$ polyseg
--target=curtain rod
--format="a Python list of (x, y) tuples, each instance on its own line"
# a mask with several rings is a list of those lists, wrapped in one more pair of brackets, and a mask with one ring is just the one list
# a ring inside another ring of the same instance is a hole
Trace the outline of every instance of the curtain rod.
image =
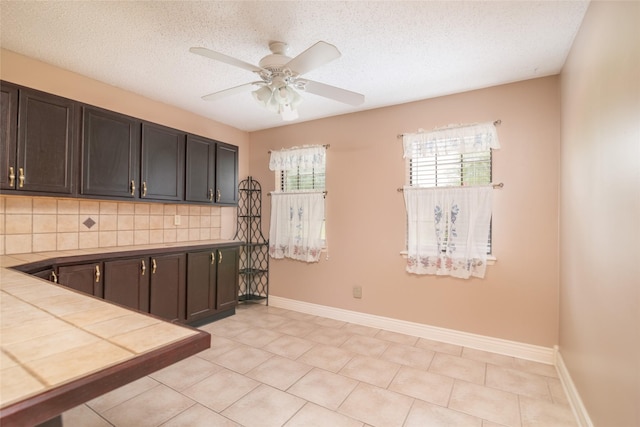
[[(291, 147), (293, 148), (282, 149), (282, 151), (294, 150), (296, 149), (307, 148), (309, 147)], [(330, 144), (323, 144), (322, 146), (326, 149), (330, 148)], [(269, 149), (268, 154), (271, 154), (272, 150), (270, 150)]]
[[(311, 194), (319, 192), (320, 191), (300, 191), (294, 192), (288, 191), (286, 192), (277, 192), (275, 193), (282, 194)], [(324, 198), (328, 193), (328, 191), (326, 190), (324, 191), (322, 191)], [(272, 192), (268, 192), (266, 195), (270, 197), (272, 194)]]
[[(474, 124), (467, 124), (469, 125), (454, 126), (450, 128), (450, 129), (453, 129), (465, 127), (474, 126)], [(501, 123), (501, 119), (498, 119), (493, 122), (494, 126), (500, 125)], [(431, 131), (436, 131), (449, 129), (449, 128), (443, 127), (445, 128), (436, 128)], [(397, 138), (403, 138), (405, 134), (399, 134), (398, 133)]]
[[(465, 187), (457, 186), (445, 186), (441, 187), (420, 187), (423, 188), (463, 188)], [(495, 184), (491, 184), (494, 189), (500, 189), (504, 187), (504, 183), (500, 182), (502, 183)], [(397, 188), (397, 192), (402, 192), (405, 190), (402, 188)]]

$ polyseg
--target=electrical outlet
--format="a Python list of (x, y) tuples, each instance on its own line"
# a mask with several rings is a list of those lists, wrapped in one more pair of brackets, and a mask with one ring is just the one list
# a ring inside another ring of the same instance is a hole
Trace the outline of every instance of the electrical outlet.
[(176, 226), (181, 224), (181, 216), (178, 214), (177, 213), (174, 217), (174, 225), (176, 225)]
[(362, 287), (360, 286), (354, 286), (353, 289), (353, 297), (356, 298), (361, 299), (362, 297)]

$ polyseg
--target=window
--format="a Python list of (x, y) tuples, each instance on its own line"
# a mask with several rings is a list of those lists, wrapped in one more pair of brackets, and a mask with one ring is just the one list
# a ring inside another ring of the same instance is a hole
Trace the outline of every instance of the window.
[(325, 169), (322, 167), (313, 167), (306, 169), (298, 167), (294, 170), (281, 170), (279, 176), (279, 183), (278, 187), (281, 192), (288, 192), (310, 190), (325, 190)]
[[(427, 157), (420, 157), (416, 156), (406, 159), (407, 165), (407, 185), (414, 187), (451, 187), (481, 185), (492, 184), (492, 149), (484, 151), (461, 154), (438, 154)], [(492, 254), (492, 231), (490, 222), (487, 246), (487, 254)]]
[(492, 180), (492, 150), (462, 154), (438, 154), (428, 157), (415, 157), (407, 159), (407, 182), (409, 186), (428, 187), (484, 185), (490, 184)]
[[(281, 192), (292, 192), (314, 190), (325, 191), (325, 167), (321, 167), (305, 169), (299, 167), (294, 170), (284, 171), (286, 170), (279, 171), (279, 182), (278, 187)], [(326, 247), (326, 218), (323, 222), (321, 232), (322, 245)]]
[[(442, 127), (429, 132), (425, 132), (421, 130), (417, 133), (403, 135), (404, 155), (406, 162), (406, 186), (414, 188), (455, 187), (470, 187), (488, 185), (492, 183), (492, 150), (500, 147), (495, 126), (499, 121), (476, 124), (461, 125)], [(489, 227), (487, 246), (487, 254), (492, 254), (491, 221)], [(449, 214), (445, 213), (443, 218), (448, 231), (450, 221)], [(442, 237), (446, 248), (450, 236), (447, 230)]]
[(325, 146), (311, 146), (271, 152), (269, 168), (275, 172), (276, 190), (271, 193), (270, 255), (274, 258), (282, 258), (286, 257), (308, 262), (318, 262), (321, 250), (326, 247), (324, 202), (325, 190)]

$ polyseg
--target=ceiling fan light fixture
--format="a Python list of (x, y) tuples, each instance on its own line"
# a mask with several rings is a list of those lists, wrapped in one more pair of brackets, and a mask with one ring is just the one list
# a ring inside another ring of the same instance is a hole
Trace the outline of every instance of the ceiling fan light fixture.
[(270, 87), (265, 85), (258, 89), (252, 92), (252, 94), (254, 98), (258, 103), (264, 107), (266, 107), (267, 103), (268, 103), (272, 96), (272, 91)]

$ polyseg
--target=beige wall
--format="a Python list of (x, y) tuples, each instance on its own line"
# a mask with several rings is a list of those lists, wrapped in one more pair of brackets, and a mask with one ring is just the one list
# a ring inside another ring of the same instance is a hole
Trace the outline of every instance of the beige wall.
[(595, 426), (640, 426), (640, 48), (640, 2), (592, 2), (588, 10), (561, 76), (562, 112), (561, 200), (560, 353)]
[[(265, 192), (274, 189), (274, 175), (268, 168), (268, 150), (307, 144), (330, 144), (327, 156), (327, 234), (330, 256), (315, 264), (286, 260), (271, 260), (270, 289), (272, 295), (318, 304), (548, 347), (558, 342), (558, 168), (560, 133), (558, 77), (549, 77), (524, 82), (251, 133), (250, 171), (253, 177), (261, 182)], [(468, 280), (412, 275), (405, 272), (405, 260), (400, 256), (405, 240), (405, 208), (402, 194), (395, 190), (404, 184), (405, 166), (398, 134), (455, 123), (490, 121), (502, 119), (498, 131), (502, 148), (494, 153), (494, 182), (504, 182), (504, 188), (494, 193), (493, 245), (497, 263), (488, 267), (486, 278)], [(264, 196), (263, 229), (268, 232), (270, 199)], [(353, 285), (363, 286), (363, 299), (353, 299)]]
[[(249, 168), (248, 164), (249, 140), (248, 133), (212, 120), (186, 111), (106, 84), (3, 49), (0, 52), (0, 79), (79, 101), (199, 135), (235, 145), (239, 147), (239, 179), (248, 175)], [(233, 237), (236, 225), (235, 208), (224, 207), (212, 210), (220, 215), (219, 233), (212, 229), (212, 235), (227, 238)], [(29, 247), (24, 239), (21, 251)], [(167, 210), (176, 209), (175, 205), (166, 205)], [(2, 239), (0, 234), (0, 247), (4, 248)], [(32, 236), (31, 248), (36, 247)], [(134, 203), (124, 203), (133, 207)], [(168, 242), (172, 238), (170, 234)]]

